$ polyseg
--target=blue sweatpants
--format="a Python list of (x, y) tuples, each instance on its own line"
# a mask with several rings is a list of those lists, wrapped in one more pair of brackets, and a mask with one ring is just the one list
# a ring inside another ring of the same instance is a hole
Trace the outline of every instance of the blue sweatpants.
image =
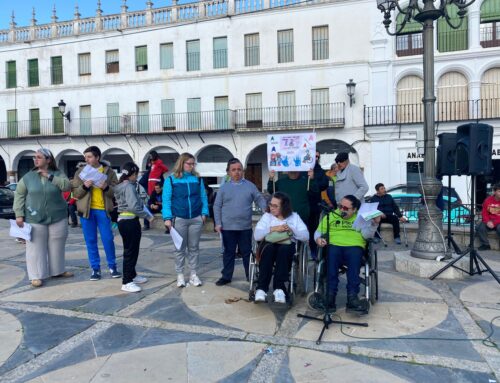
[(80, 217), (81, 221), (82, 229), (87, 248), (89, 261), (92, 269), (100, 269), (100, 257), (98, 249), (98, 241), (97, 230), (99, 230), (106, 256), (107, 263), (109, 268), (116, 269), (116, 261), (114, 241), (112, 230), (112, 224), (111, 220), (107, 215), (105, 210), (90, 209), (89, 218)]
[(349, 296), (358, 295), (360, 288), (360, 280), (359, 276), (362, 259), (364, 252), (364, 248), (357, 246), (345, 246), (328, 245), (328, 289), (331, 294), (337, 295), (339, 279), (338, 274), (340, 266), (344, 265), (347, 266), (347, 270), (346, 274), (347, 278), (347, 295)]

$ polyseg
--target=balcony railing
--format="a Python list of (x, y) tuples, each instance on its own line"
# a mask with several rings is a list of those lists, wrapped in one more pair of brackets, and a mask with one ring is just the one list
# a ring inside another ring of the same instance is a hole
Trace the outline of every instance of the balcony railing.
[[(500, 99), (484, 99), (482, 100), (450, 101), (451, 102), (437, 102), (435, 106), (435, 118), (436, 122), (453, 122), (475, 120), (500, 119)], [(417, 104), (395, 105), (364, 107), (364, 126), (378, 126), (400, 124), (421, 124), (424, 120), (424, 107), (422, 103)]]
[(26, 120), (20, 121), (0, 122), (0, 139), (58, 136), (83, 136), (129, 134), (134, 135), (171, 133), (208, 132), (233, 131), (237, 129), (246, 131), (270, 128), (277, 129), (295, 129), (307, 127), (315, 128), (338, 127), (344, 127), (344, 103), (282, 107), (234, 110), (219, 110), (195, 112), (148, 115), (129, 115), (83, 119), (73, 119), (69, 122), (60, 118), (56, 119)]
[(317, 128), (322, 127), (343, 127), (345, 121), (344, 119), (345, 103), (331, 103), (329, 104), (321, 104), (262, 108), (250, 109), (242, 109), (236, 110), (236, 129), (241, 130), (250, 130), (267, 129), (271, 128), (292, 129), (308, 126)]

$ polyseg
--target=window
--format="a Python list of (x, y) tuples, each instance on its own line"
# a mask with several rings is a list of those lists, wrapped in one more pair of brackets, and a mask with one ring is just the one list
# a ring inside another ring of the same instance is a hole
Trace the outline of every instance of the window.
[(161, 115), (162, 129), (165, 130), (175, 130), (175, 99), (162, 99), (161, 102), (161, 109), (162, 117)]
[(62, 60), (62, 56), (54, 56), (56, 57), (51, 57), (51, 84), (54, 85), (63, 84), (63, 73)]
[(227, 68), (227, 37), (218, 37), (213, 39), (213, 69), (223, 68)]
[(84, 53), (78, 55), (78, 65), (79, 75), (81, 76), (86, 75), (90, 75), (91, 73), (91, 57), (90, 53)]
[(16, 62), (17, 61), (9, 61), (7, 62), (6, 63), (6, 87), (9, 88), (16, 88), (17, 86)]
[(188, 130), (197, 130), (201, 129), (201, 98), (189, 98), (187, 101), (188, 123)]
[(494, 118), (500, 116), (500, 67), (496, 67), (488, 70), (482, 75), (481, 82), (480, 100), (481, 110), (481, 114), (482, 118)]
[(160, 69), (170, 69), (174, 68), (173, 46), (173, 43), (166, 43), (164, 44), (160, 44)]
[(28, 86), (31, 87), (39, 86), (39, 76), (38, 63), (38, 59), (29, 59), (28, 62)]
[(200, 70), (200, 41), (198, 40), (186, 41), (186, 60), (187, 68), (186, 66), (187, 71), (195, 71)]
[(18, 135), (18, 124), (17, 113), (17, 109), (12, 109), (14, 110), (7, 110), (7, 137), (10, 138), (16, 138)]
[(329, 58), (329, 26), (317, 26), (312, 28), (312, 54), (313, 60), (321, 60)]
[(295, 91), (286, 91), (284, 92), (278, 92), (278, 122), (283, 125), (287, 125), (294, 122), (296, 119), (295, 95)]
[(423, 79), (414, 75), (409, 75), (400, 79), (397, 85), (397, 98), (396, 119), (398, 123), (408, 123), (423, 122), (423, 106), (422, 102), (423, 94)]
[(119, 50), (108, 50), (110, 51), (106, 51), (105, 57), (106, 63), (106, 73), (119, 73)]
[(84, 106), (80, 106), (80, 134), (83, 135), (90, 135), (92, 134), (91, 113), (91, 107), (90, 105), (86, 105)]
[(262, 115), (262, 93), (253, 93), (249, 94), (246, 94), (246, 122), (248, 128), (261, 127), (263, 126)]
[(107, 103), (107, 129), (108, 133), (119, 133), (120, 131), (120, 120), (119, 107), (119, 103)]
[[(422, 26), (421, 24), (412, 20), (407, 22), (404, 27), (401, 31), (396, 37), (396, 52), (397, 56), (401, 57), (403, 56), (418, 55), (423, 53)], [(397, 17), (396, 24), (397, 30), (401, 29), (401, 27), (404, 21), (405, 15), (404, 13), (399, 13)]]
[(58, 108), (57, 106), (52, 108), (53, 132), (54, 133), (64, 133), (64, 120), (62, 115), (59, 111), (59, 106)]
[[(448, 25), (448, 23), (444, 17), (437, 20), (437, 47), (439, 52), (449, 52), (463, 50), (468, 50), (468, 17), (464, 16), (461, 26), (458, 29), (454, 29)], [(460, 22), (460, 18), (458, 15), (459, 8), (453, 4), (448, 4), (446, 9), (451, 23), (457, 26)]]
[(486, 48), (491, 47), (500, 46), (500, 1), (496, 0), (486, 0), (482, 2), (480, 10), (480, 39), (482, 47)]
[(260, 65), (260, 48), (259, 33), (252, 34), (248, 34), (244, 36), (244, 44), (245, 50), (244, 54), (245, 58), (245, 66), (251, 66)]
[(39, 109), (31, 109), (29, 110), (30, 122), (30, 134), (33, 135), (38, 135), (41, 133), (40, 130), (40, 113)]
[(135, 47), (135, 59), (136, 71), (146, 71), (148, 70), (147, 51), (147, 46), (137, 46), (139, 47)]
[(277, 39), (278, 41), (278, 63), (294, 62), (294, 50), (293, 33), (293, 29), (278, 31)]
[(149, 132), (149, 102), (145, 101), (146, 102), (137, 102), (137, 131), (140, 133)]
[(325, 123), (329, 122), (330, 118), (329, 99), (329, 91), (328, 87), (323, 89), (315, 89), (311, 90), (312, 119), (315, 123)]
[(215, 130), (224, 130), (229, 129), (229, 108), (228, 99), (227, 95), (222, 97), (215, 97), (214, 101), (215, 117)]
[(407, 184), (415, 184), (419, 185), (420, 183), (420, 175), (424, 176), (423, 175), (424, 171), (423, 166), (424, 165), (423, 161), (419, 162), (407, 162)]
[(455, 71), (452, 71), (445, 73), (439, 78), (437, 88), (437, 102), (436, 121), (451, 121), (464, 120), (468, 119), (469, 112), (468, 91), (468, 80), (463, 74)]

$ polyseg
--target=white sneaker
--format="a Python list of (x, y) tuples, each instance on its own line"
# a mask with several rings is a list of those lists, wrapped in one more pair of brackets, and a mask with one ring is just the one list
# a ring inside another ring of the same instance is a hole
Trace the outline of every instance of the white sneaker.
[(275, 289), (273, 293), (274, 297), (274, 301), (277, 303), (286, 303), (286, 299), (284, 291), (281, 289)]
[(191, 276), (189, 282), (190, 284), (195, 286), (196, 287), (203, 285), (201, 281), (196, 274), (191, 274)]
[(149, 281), (148, 280), (146, 277), (145, 277), (138, 275), (136, 275), (136, 276), (133, 280), (134, 283), (137, 284), (143, 284)]
[(142, 290), (140, 286), (138, 286), (133, 282), (131, 282), (124, 285), (122, 285), (121, 290), (123, 291), (132, 293), (139, 292)]
[(263, 290), (259, 289), (255, 291), (255, 302), (265, 302), (266, 300), (267, 295)]
[(183, 274), (178, 274), (177, 277), (177, 287), (182, 288), (180, 287), (185, 287), (186, 285), (185, 281), (184, 276)]

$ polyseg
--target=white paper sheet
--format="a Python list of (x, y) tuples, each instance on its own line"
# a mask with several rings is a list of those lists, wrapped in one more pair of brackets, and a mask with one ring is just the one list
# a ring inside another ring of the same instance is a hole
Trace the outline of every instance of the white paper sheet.
[(24, 239), (27, 241), (31, 241), (31, 234), (32, 226), (29, 224), (25, 222), (23, 227), (21, 228), (17, 225), (16, 221), (11, 219), (10, 221), (9, 219), (10, 225), (10, 229), (9, 234), (11, 237)]
[[(367, 225), (371, 225), (369, 220), (381, 214), (377, 214), (378, 210), (377, 211), (378, 206), (378, 202), (370, 203), (366, 202), (363, 203), (358, 211), (357, 217), (353, 224), (353, 228), (357, 230), (361, 230)], [(366, 217), (367, 219), (362, 218)]]
[(100, 172), (95, 168), (89, 165), (86, 165), (82, 170), (79, 175), (80, 179), (84, 181), (90, 180), (93, 181), (94, 185), (98, 186), (100, 185), (107, 180), (107, 176), (104, 174)]
[(147, 215), (149, 217), (154, 217), (154, 216), (151, 211), (150, 211), (146, 205), (143, 206), (143, 210)]
[(171, 227), (170, 232), (174, 245), (177, 250), (180, 250), (181, 246), (182, 246), (183, 240), (182, 236), (173, 228), (175, 227)]

